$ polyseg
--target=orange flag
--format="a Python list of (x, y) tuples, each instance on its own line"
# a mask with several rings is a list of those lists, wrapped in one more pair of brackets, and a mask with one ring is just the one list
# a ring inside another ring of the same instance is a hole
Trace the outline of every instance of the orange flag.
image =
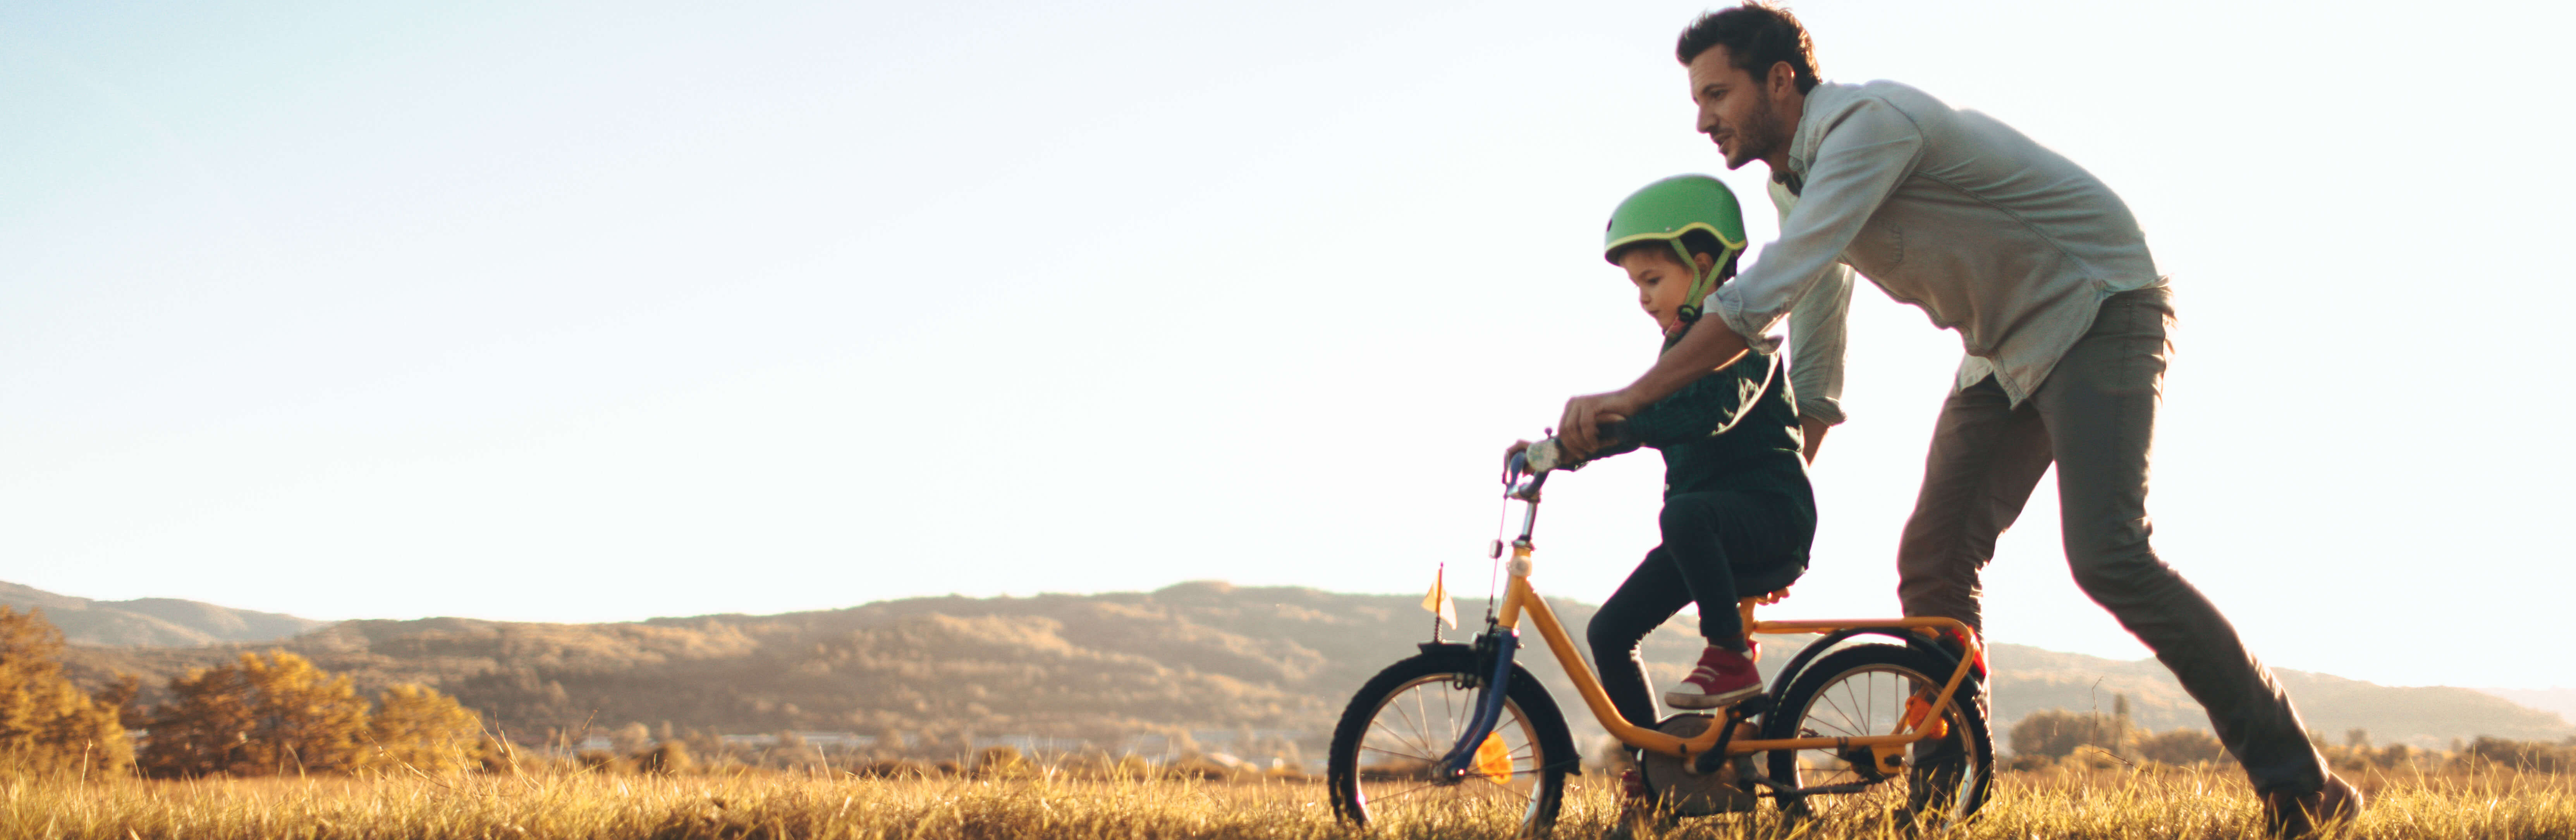
[(1435, 573), (1435, 581), (1420, 606), (1427, 611), (1434, 613), (1451, 628), (1455, 628), (1458, 624), (1453, 602), (1447, 595), (1444, 581), (1445, 569)]

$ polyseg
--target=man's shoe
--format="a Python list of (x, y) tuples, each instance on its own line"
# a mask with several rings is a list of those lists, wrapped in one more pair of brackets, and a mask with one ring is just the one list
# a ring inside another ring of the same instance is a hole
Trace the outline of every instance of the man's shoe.
[(1761, 694), (1763, 689), (1760, 676), (1748, 654), (1721, 646), (1711, 645), (1705, 648), (1693, 672), (1663, 698), (1668, 705), (1683, 709), (1708, 709), (1722, 707)]
[(2357, 817), (2366, 804), (2363, 794), (2340, 777), (2329, 772), (2322, 790), (2303, 794), (2294, 794), (2278, 791), (2261, 796), (2265, 811), (2266, 829), (2271, 835), (2291, 840), (2313, 837), (2321, 827)]

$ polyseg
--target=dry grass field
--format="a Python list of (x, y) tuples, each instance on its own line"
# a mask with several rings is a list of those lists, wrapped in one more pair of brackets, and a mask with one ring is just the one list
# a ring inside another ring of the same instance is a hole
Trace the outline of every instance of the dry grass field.
[[(95, 838), (99, 840), (299, 838), (967, 838), (1470, 838), (1510, 836), (1509, 826), (1466, 821), (1450, 814), (1405, 814), (1363, 833), (1335, 823), (1318, 784), (1300, 781), (1094, 781), (945, 778), (901, 780), (760, 775), (673, 777), (533, 774), (432, 779), (418, 777), (0, 783), (0, 838)], [(1974, 824), (1946, 836), (1965, 838), (2255, 838), (2256, 810), (2246, 786), (2231, 774), (2203, 771), (2157, 773), (2047, 771), (2004, 775), (1996, 799)], [(2367, 817), (2336, 835), (2351, 838), (2576, 838), (2576, 792), (2569, 777), (2496, 773), (2366, 778), (2377, 800)], [(1781, 826), (1758, 817), (1687, 820), (1664, 836), (1682, 838), (1874, 836)], [(1613, 801), (1604, 787), (1588, 784), (1572, 791), (1558, 837), (1591, 838), (1605, 833)]]

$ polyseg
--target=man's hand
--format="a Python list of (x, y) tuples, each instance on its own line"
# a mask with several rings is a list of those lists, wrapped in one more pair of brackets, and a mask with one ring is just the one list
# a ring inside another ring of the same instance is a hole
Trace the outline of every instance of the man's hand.
[(1803, 442), (1803, 454), (1805, 462), (1812, 464), (1820, 450), (1822, 441), (1830, 427), (1825, 421), (1812, 417), (1801, 415), (1800, 420)]
[(1634, 383), (1618, 391), (1576, 397), (1568, 401), (1557, 431), (1560, 442), (1576, 456), (1588, 457), (1601, 447), (1599, 423), (1617, 417), (1629, 416), (1715, 370), (1729, 366), (1748, 352), (1747, 342), (1722, 323), (1705, 317), (1674, 346), (1662, 352), (1653, 366)]
[(1557, 430), (1557, 437), (1572, 457), (1588, 458), (1601, 448), (1600, 423), (1620, 420), (1635, 413), (1638, 407), (1637, 401), (1624, 390), (1607, 393), (1574, 397), (1567, 402)]

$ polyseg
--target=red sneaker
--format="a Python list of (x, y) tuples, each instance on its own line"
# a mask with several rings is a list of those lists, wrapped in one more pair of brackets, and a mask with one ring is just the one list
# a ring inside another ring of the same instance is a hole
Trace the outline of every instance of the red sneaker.
[(1706, 709), (1722, 707), (1762, 693), (1763, 685), (1752, 659), (1746, 653), (1715, 645), (1705, 648), (1693, 672), (1678, 686), (1665, 695), (1665, 703), (1683, 709)]
[(1644, 803), (1652, 801), (1655, 797), (1654, 791), (1647, 785), (1639, 769), (1632, 767), (1620, 771), (1621, 792), (1623, 801)]

